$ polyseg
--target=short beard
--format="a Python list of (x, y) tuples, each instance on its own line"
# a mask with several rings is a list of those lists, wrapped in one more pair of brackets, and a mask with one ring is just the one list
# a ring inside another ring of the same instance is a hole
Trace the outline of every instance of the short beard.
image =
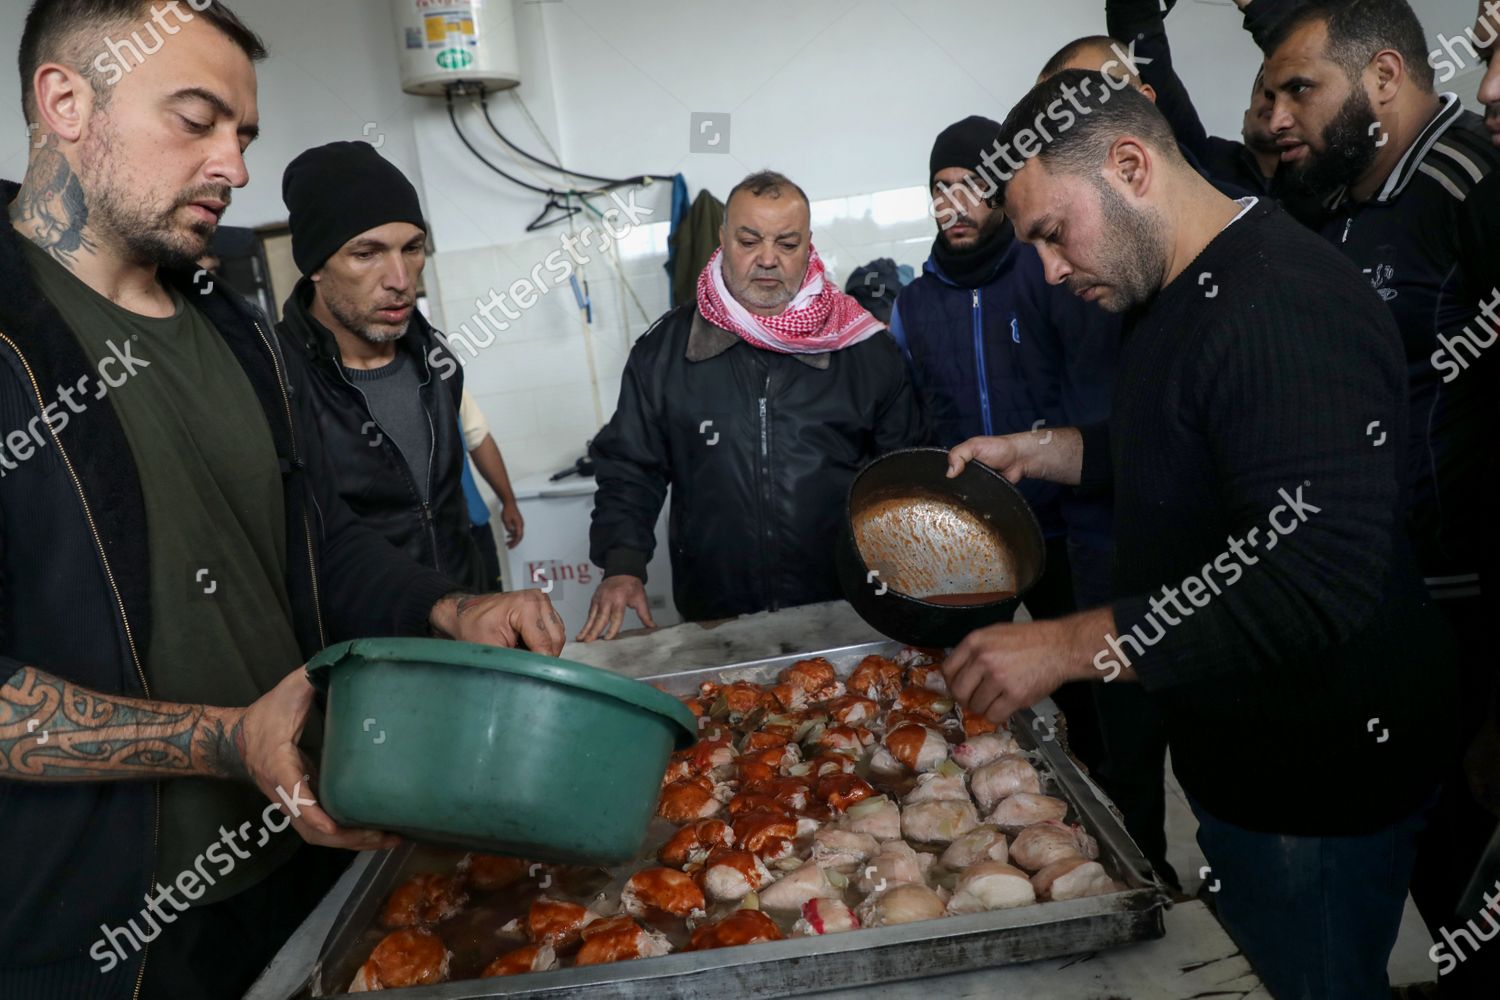
[[(940, 229), (939, 236), (947, 250), (956, 256), (967, 256), (979, 251), (985, 246), (987, 240), (1004, 224), (1004, 213), (998, 210), (992, 212), (982, 225), (976, 225), (975, 237), (971, 243), (963, 246), (955, 246), (949, 238), (947, 230)], [(972, 218), (964, 216), (972, 225)]]
[(114, 130), (107, 116), (99, 116), (81, 154), (79, 172), (87, 193), (90, 227), (97, 241), (113, 247), (131, 262), (165, 268), (188, 268), (207, 252), (216, 223), (194, 222), (185, 229), (174, 221), (179, 209), (203, 197), (229, 202), (230, 190), (224, 185), (203, 185), (179, 195), (165, 211), (122, 186), (119, 179), (126, 175), (118, 168)]
[(1354, 184), (1369, 168), (1377, 157), (1377, 139), (1372, 133), (1377, 121), (1367, 94), (1358, 85), (1322, 134), (1323, 152), (1315, 152), (1310, 148), (1305, 164), (1295, 165), (1285, 173), (1291, 194), (1320, 200), (1337, 190)]
[(330, 313), (344, 329), (372, 345), (382, 345), (401, 339), (409, 331), (411, 320), (409, 319), (397, 330), (376, 327), (368, 322), (367, 317), (360, 315), (354, 305), (335, 294), (331, 294), (325, 286), (322, 290), (324, 304)]
[(1148, 301), (1160, 291), (1165, 274), (1166, 255), (1163, 223), (1158, 216), (1133, 208), (1104, 179), (1095, 177), (1093, 182), (1099, 194), (1105, 234), (1100, 256), (1102, 270), (1096, 276), (1106, 280), (1113, 294), (1096, 301), (1102, 308), (1111, 313), (1123, 313)]

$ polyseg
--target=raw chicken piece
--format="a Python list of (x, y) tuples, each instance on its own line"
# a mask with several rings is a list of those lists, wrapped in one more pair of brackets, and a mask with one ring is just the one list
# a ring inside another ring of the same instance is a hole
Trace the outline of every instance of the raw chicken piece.
[(952, 775), (933, 772), (919, 775), (917, 785), (910, 790), (902, 801), (903, 808), (925, 802), (950, 800), (969, 802), (970, 798), (962, 772)]
[(1121, 891), (1122, 887), (1109, 878), (1102, 865), (1077, 855), (1056, 861), (1043, 868), (1032, 877), (1031, 881), (1039, 897), (1059, 901)]
[(769, 689), (784, 712), (803, 711), (809, 704), (810, 700), (808, 692), (791, 683), (778, 683)]
[(673, 782), (662, 789), (658, 810), (659, 815), (671, 822), (684, 823), (712, 816), (720, 812), (725, 801), (732, 796), (732, 792), (727, 785), (717, 785), (704, 775)]
[(902, 687), (902, 670), (897, 664), (883, 657), (872, 655), (864, 658), (849, 677), (847, 688), (849, 692), (884, 703), (893, 701)]
[(671, 946), (665, 936), (658, 932), (644, 928), (631, 921), (621, 921), (596, 932), (586, 934), (584, 942), (575, 959), (575, 966), (584, 966), (665, 955), (671, 951)]
[(765, 812), (782, 814), (791, 819), (791, 812), (767, 792), (742, 792), (729, 800), (727, 807), (731, 820), (752, 812)]
[(906, 687), (924, 688), (945, 696), (949, 696), (949, 690), (941, 668), (941, 664), (927, 664), (909, 667), (906, 674)]
[(944, 689), (940, 691), (925, 687), (906, 686), (898, 695), (895, 705), (896, 710), (925, 716), (934, 721), (948, 714), (954, 708), (954, 701), (951, 695)]
[(744, 850), (754, 853), (763, 860), (770, 861), (785, 857), (794, 851), (793, 842), (799, 834), (797, 821), (784, 812), (756, 811), (744, 813), (732, 822), (737, 844)]
[(577, 944), (586, 925), (598, 919), (599, 915), (580, 905), (543, 896), (536, 899), (529, 908), (526, 920), (527, 935), (533, 942), (550, 944), (559, 952), (567, 950)]
[(848, 726), (867, 725), (877, 719), (879, 714), (879, 705), (875, 700), (856, 694), (848, 694), (830, 702), (825, 708), (835, 724)]
[(865, 747), (875, 742), (874, 734), (866, 728), (846, 725), (834, 725), (826, 728), (812, 742), (812, 747), (821, 753), (838, 752), (857, 754), (862, 753)]
[(1016, 907), (1033, 903), (1036, 897), (1032, 884), (1026, 873), (1008, 864), (997, 861), (982, 861), (962, 871), (947, 907), (947, 912), (955, 915)]
[(860, 928), (860, 923), (856, 916), (842, 900), (817, 898), (810, 900), (802, 906), (802, 917), (794, 924), (793, 933), (797, 936), (811, 936), (842, 932)]
[(996, 826), (982, 825), (955, 839), (940, 857), (940, 863), (945, 867), (955, 871), (961, 871), (981, 861), (995, 861), (1004, 862), (1008, 861), (1007, 839)]
[(961, 801), (953, 800), (927, 801), (904, 807), (902, 811), (901, 826), (903, 835), (911, 840), (928, 843), (947, 843), (979, 826), (979, 816), (972, 801), (966, 798)]
[(394, 890), (388, 899), (381, 916), (381, 924), (388, 928), (403, 928), (434, 924), (453, 916), (464, 906), (468, 898), (459, 879), (439, 874), (422, 874), (413, 877)]
[(887, 886), (902, 883), (925, 884), (927, 874), (935, 860), (933, 855), (916, 851), (904, 841), (894, 840), (885, 843), (859, 870), (858, 888), (862, 893), (880, 892)]
[(429, 931), (421, 929), (402, 929), (389, 934), (376, 945), (368, 959), (357, 972), (347, 992), (363, 992), (440, 983), (448, 978), (450, 954), (441, 940)]
[(878, 773), (897, 774), (909, 771), (927, 772), (935, 770), (949, 756), (949, 744), (941, 733), (929, 727), (908, 722), (888, 732), (882, 745), (875, 750), (870, 759), (870, 768)]
[(880, 843), (873, 837), (867, 834), (834, 827), (820, 829), (815, 835), (812, 854), (812, 861), (827, 867), (836, 867), (864, 863), (879, 851)]
[(991, 762), (1006, 754), (1017, 753), (1020, 748), (1014, 738), (1007, 732), (993, 732), (970, 737), (953, 749), (952, 756), (956, 762), (967, 769), (973, 770)]
[(924, 885), (911, 883), (906, 883), (893, 886), (883, 891), (870, 895), (858, 906), (857, 915), (863, 927), (873, 927), (914, 922), (942, 917), (944, 913), (944, 902), (936, 892)]
[(639, 917), (658, 911), (681, 917), (687, 916), (694, 910), (705, 909), (704, 893), (690, 876), (674, 869), (662, 867), (644, 869), (631, 876), (621, 892), (621, 905), (626, 914)]
[(505, 976), (552, 970), (558, 968), (558, 962), (555, 950), (548, 944), (532, 944), (518, 948), (499, 957), (488, 964), (480, 975), (484, 978)]
[(780, 682), (792, 685), (806, 692), (811, 701), (823, 701), (837, 697), (845, 693), (844, 685), (838, 681), (833, 667), (825, 658), (818, 657), (800, 661), (783, 671), (779, 678)]
[(779, 771), (785, 768), (793, 766), (801, 762), (802, 756), (799, 745), (791, 742), (783, 745), (752, 751), (748, 751), (741, 755), (743, 759), (763, 763)]
[(970, 779), (970, 785), (974, 798), (982, 810), (989, 812), (1003, 799), (1019, 792), (1037, 794), (1041, 792), (1040, 779), (1034, 767), (1022, 756), (1015, 754), (1006, 754), (973, 770)]
[(752, 891), (757, 890), (771, 881), (771, 874), (759, 857), (748, 851), (728, 849), (717, 849), (709, 855), (702, 873), (703, 887), (707, 895), (714, 900), (729, 901), (738, 901)]
[(774, 780), (768, 787), (768, 794), (785, 809), (798, 814), (807, 809), (809, 802), (813, 799), (814, 791), (810, 780), (806, 778), (792, 777), (782, 777)]
[(517, 881), (526, 875), (530, 866), (528, 861), (518, 858), (486, 854), (470, 854), (459, 866), (468, 884), (476, 889), (487, 891), (503, 888)]
[(875, 796), (856, 803), (849, 808), (840, 824), (844, 829), (868, 834), (878, 840), (885, 841), (900, 839), (901, 833), (901, 815), (899, 807), (885, 796)]
[(842, 812), (855, 803), (874, 796), (876, 791), (869, 783), (853, 774), (834, 774), (819, 778), (816, 785), (816, 794), (827, 803), (833, 810)]
[(658, 859), (664, 864), (679, 868), (702, 862), (713, 848), (720, 846), (730, 847), (734, 845), (734, 834), (729, 824), (720, 819), (702, 819), (684, 826), (661, 848)]
[(769, 910), (800, 910), (803, 904), (814, 898), (841, 899), (843, 887), (832, 882), (824, 869), (814, 861), (808, 860), (759, 892), (759, 901), (762, 908)]
[(734, 911), (718, 922), (700, 927), (693, 931), (687, 951), (693, 951), (736, 946), (765, 941), (782, 940), (783, 936), (776, 924), (764, 913), (758, 910), (740, 909)]
[(858, 755), (834, 752), (824, 752), (809, 760), (809, 775), (815, 777), (821, 777), (831, 774), (844, 774), (853, 773), (856, 767)]
[(1067, 815), (1068, 805), (1064, 800), (1044, 795), (1022, 792), (1018, 792), (1002, 800), (986, 821), (1005, 829), (1019, 829), (1051, 819), (1061, 820)]
[(1086, 860), (1098, 857), (1097, 842), (1079, 827), (1071, 826), (1056, 820), (1048, 820), (1025, 828), (1015, 838), (1010, 847), (1010, 858), (1014, 863), (1030, 872), (1038, 872), (1052, 863), (1071, 857), (1079, 857)]
[(663, 777), (663, 785), (704, 774), (712, 769), (733, 763), (737, 753), (729, 735), (723, 735), (715, 739), (701, 739), (691, 747), (673, 753)]

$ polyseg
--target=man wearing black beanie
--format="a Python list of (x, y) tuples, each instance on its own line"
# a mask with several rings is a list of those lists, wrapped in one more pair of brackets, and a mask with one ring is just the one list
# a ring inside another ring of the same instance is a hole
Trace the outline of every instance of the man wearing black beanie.
[(341, 495), (363, 521), (416, 560), (464, 584), (479, 588), (485, 575), (471, 531), (462, 480), (466, 458), (458, 415), (463, 389), (463, 371), (414, 305), (425, 258), (426, 224), (416, 190), (400, 171), (366, 142), (335, 142), (303, 152), (286, 169), (282, 188), (290, 216), (294, 259), (304, 276), (287, 300), (278, 330), (291, 356), (292, 380), (302, 383), (322, 426)]
[[(1119, 321), (1046, 282), (1036, 251), (1017, 239), (1003, 212), (989, 203), (995, 191), (988, 178), (983, 155), (992, 150), (1000, 128), (994, 120), (972, 115), (945, 128), (936, 138), (929, 159), (929, 189), (939, 230), (921, 274), (899, 292), (890, 327), (909, 362), (915, 385), (943, 446), (951, 447), (973, 436), (1038, 431), (1079, 420), (1107, 418)], [(1108, 601), (1111, 544), (1109, 499), (1039, 482), (1020, 484), (1041, 521), (1047, 540), (1047, 571), (1024, 602), (1033, 618), (1055, 617)], [(1072, 684), (1059, 692), (1074, 753), (1093, 769), (1100, 763), (1102, 752), (1091, 690)], [(1164, 866), (1164, 840), (1152, 860)]]

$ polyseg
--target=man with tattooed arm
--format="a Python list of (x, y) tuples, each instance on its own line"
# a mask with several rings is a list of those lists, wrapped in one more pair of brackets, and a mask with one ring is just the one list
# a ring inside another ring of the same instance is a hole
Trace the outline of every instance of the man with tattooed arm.
[[(327, 643), (354, 636), (432, 634), (559, 653), (562, 622), (540, 591), (478, 596), (419, 566), (355, 520), (328, 472), (316, 422), (287, 386), (275, 335), (233, 295), (193, 276), (233, 190), (248, 183), (244, 152), (259, 131), (254, 62), (266, 54), (258, 38), (221, 3), (136, 0), (36, 0), (19, 48), (23, 100), (32, 135), (25, 179), (0, 186), (9, 224), (0, 225), (0, 751), (0, 997), (239, 996), (356, 850), (392, 846), (390, 834), (341, 828), (316, 805), (314, 693), (299, 665)], [(289, 823), (296, 832), (245, 840), (204, 885), (202, 855), (234, 832)], [(285, 803), (288, 816), (270, 823), (268, 803)]]

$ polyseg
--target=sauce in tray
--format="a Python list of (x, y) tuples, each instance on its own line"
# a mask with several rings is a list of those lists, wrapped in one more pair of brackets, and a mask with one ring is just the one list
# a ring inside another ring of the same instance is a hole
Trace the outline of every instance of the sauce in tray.
[(949, 606), (977, 606), (989, 604), (1011, 599), (1017, 596), (1014, 591), (995, 591), (982, 593), (934, 594), (918, 598), (925, 602)]

